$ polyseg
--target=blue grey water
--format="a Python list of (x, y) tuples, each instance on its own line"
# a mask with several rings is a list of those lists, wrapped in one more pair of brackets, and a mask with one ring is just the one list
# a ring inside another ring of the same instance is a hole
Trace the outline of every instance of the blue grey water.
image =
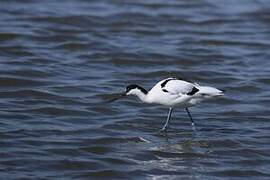
[[(268, 0), (228, 0), (224, 1), (208, 0), (136, 0), (68, 0), (64, 1), (4, 0), (0, 4), (0, 179), (192, 179), (270, 179), (270, 48), (270, 4)], [(197, 126), (197, 131), (193, 132), (186, 112), (182, 109), (175, 109), (169, 131), (166, 135), (159, 132), (165, 120), (168, 108), (143, 104), (133, 98), (125, 99), (109, 104), (102, 100), (111, 94), (123, 91), (126, 85), (137, 83), (149, 90), (157, 81), (170, 76), (184, 77), (205, 85), (209, 85), (226, 90), (226, 96), (215, 100), (210, 100), (190, 109)]]

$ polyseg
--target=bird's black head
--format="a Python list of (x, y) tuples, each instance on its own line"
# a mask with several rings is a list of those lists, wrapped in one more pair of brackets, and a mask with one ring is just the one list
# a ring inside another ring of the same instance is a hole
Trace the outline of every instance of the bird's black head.
[(139, 86), (135, 84), (131, 84), (127, 86), (126, 89), (126, 94), (127, 94), (132, 90), (137, 89), (144, 93), (145, 94), (147, 94), (147, 90), (146, 90), (140, 86)]
[(146, 95), (148, 93), (147, 90), (146, 90), (143, 88), (135, 84), (130, 84), (132, 85), (128, 85), (126, 88), (126, 91), (121, 93), (114, 94), (114, 97), (108, 98), (107, 102), (109, 103), (121, 98), (126, 97), (128, 95), (137, 95), (138, 97), (138, 94), (142, 93)]

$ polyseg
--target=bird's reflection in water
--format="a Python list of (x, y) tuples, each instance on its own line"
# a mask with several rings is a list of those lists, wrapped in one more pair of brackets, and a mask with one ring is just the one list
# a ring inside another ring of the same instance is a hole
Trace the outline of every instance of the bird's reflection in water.
[[(153, 147), (153, 149), (164, 152), (171, 153), (187, 153), (191, 155), (194, 154), (195, 156), (198, 155), (209, 154), (210, 152), (210, 145), (207, 140), (205, 140), (201, 139), (198, 135), (199, 132), (194, 131), (192, 132), (183, 132), (179, 133), (171, 132), (164, 132), (160, 133), (160, 136), (164, 138), (165, 141), (162, 141), (162, 143), (158, 143), (157, 146)], [(179, 139), (180, 136), (180, 141)]]
[(143, 169), (145, 171), (149, 171), (159, 169), (162, 171), (155, 173), (157, 174), (152, 175), (150, 179), (173, 179), (178, 176), (170, 176), (173, 174), (183, 175), (184, 177), (194, 179), (192, 178), (200, 179), (198, 172), (204, 172), (205, 170), (200, 162), (206, 161), (210, 156), (210, 146), (208, 142), (202, 139), (193, 133), (180, 133), (168, 132), (166, 133), (159, 134), (157, 141), (152, 141), (145, 146), (146, 150), (146, 155), (150, 155), (155, 158), (148, 159), (144, 161), (138, 161), (139, 169)]

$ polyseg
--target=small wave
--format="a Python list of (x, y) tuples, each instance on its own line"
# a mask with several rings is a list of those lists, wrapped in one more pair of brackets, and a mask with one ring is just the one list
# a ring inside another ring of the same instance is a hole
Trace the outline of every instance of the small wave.
[(42, 86), (47, 84), (47, 82), (43, 81), (32, 80), (28, 79), (17, 78), (9, 77), (0, 77), (0, 83), (2, 87), (27, 87), (32, 86), (30, 87), (35, 86)]

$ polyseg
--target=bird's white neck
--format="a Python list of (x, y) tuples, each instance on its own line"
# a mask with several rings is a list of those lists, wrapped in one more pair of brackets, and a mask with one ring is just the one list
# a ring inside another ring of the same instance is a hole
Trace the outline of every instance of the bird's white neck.
[(126, 95), (132, 95), (136, 96), (143, 102), (147, 103), (151, 103), (149, 100), (147, 91), (144, 92), (139, 89), (137, 89), (137, 88), (132, 90)]
[(140, 92), (134, 95), (137, 96), (141, 101), (147, 103), (151, 103), (148, 101), (147, 94), (142, 93), (144, 92)]

